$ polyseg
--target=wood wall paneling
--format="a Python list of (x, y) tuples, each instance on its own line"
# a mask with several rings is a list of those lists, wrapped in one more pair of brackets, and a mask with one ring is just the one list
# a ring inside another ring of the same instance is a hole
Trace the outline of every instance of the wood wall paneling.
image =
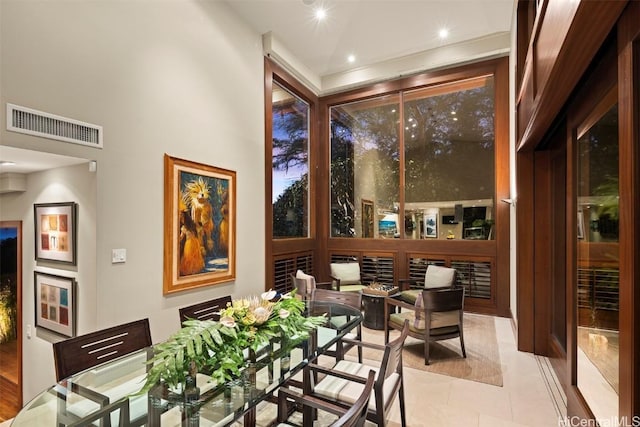
[[(538, 144), (551, 125), (604, 40), (610, 32), (625, 6), (626, 1), (582, 1), (576, 2), (550, 1), (544, 12), (544, 19), (536, 19), (533, 35), (534, 42), (529, 48), (533, 56), (532, 72), (524, 75), (525, 81), (521, 82), (520, 89), (532, 87), (533, 97), (520, 95), (519, 110), (530, 111), (527, 124), (519, 122), (519, 134), (518, 149), (522, 149), (526, 146), (533, 147)], [(517, 114), (520, 120), (525, 119), (524, 115)], [(525, 80), (534, 79), (535, 85)], [(532, 106), (523, 104), (532, 101)]]
[(638, 311), (640, 302), (640, 135), (640, 2), (630, 2), (621, 18), (618, 28), (618, 79), (620, 156), (620, 230), (625, 230), (620, 236), (620, 361), (620, 389), (619, 415), (629, 421), (640, 414), (640, 315)]
[(516, 259), (517, 301), (516, 311), (518, 330), (517, 343), (519, 351), (534, 352), (534, 247), (533, 243), (535, 240), (534, 217), (534, 152), (530, 150), (523, 150), (516, 153), (516, 178), (518, 187), (516, 236), (517, 246), (515, 251), (518, 255)]
[(535, 208), (534, 235), (534, 309), (534, 354), (549, 355), (549, 339), (551, 332), (551, 312), (552, 256), (553, 252), (552, 243), (553, 228), (551, 195), (553, 186), (550, 161), (550, 154), (548, 150), (535, 152), (534, 157), (535, 170), (534, 175), (534, 204)]
[(509, 260), (511, 252), (510, 231), (511, 205), (500, 200), (511, 198), (509, 156), (510, 149), (509, 100), (509, 62), (505, 60), (496, 63), (495, 76), (495, 102), (496, 108), (495, 127), (496, 141), (495, 145), (496, 167), (495, 183), (496, 205), (496, 235), (495, 239), (496, 247), (496, 255), (494, 259), (499, 261), (494, 264), (496, 273), (494, 275), (496, 279), (494, 285), (495, 304), (498, 316), (511, 317), (510, 300), (510, 275), (511, 268)]

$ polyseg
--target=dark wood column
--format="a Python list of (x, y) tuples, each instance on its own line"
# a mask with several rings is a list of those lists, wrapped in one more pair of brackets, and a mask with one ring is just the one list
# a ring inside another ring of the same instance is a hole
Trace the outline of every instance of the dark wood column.
[(620, 157), (620, 231), (620, 266), (620, 373), (620, 392), (619, 409), (620, 415), (628, 424), (632, 426), (632, 417), (640, 415), (640, 314), (638, 310), (640, 304), (640, 136), (640, 2), (630, 2), (622, 16), (618, 25), (618, 81)]

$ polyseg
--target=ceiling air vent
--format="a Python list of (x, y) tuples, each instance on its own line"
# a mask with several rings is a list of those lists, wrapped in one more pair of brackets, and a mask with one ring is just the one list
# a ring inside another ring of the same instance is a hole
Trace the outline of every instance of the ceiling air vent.
[(99, 148), (103, 147), (103, 131), (102, 126), (95, 125), (19, 106), (7, 103), (7, 130), (42, 137)]

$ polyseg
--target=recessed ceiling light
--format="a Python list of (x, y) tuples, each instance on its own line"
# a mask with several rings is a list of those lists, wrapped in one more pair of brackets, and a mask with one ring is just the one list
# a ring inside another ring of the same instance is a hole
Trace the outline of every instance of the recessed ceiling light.
[(444, 28), (443, 28), (441, 29), (440, 29), (438, 34), (441, 39), (444, 39), (448, 37), (449, 33), (448, 29)]
[(349, 63), (354, 63), (356, 59), (355, 56), (356, 55), (351, 54), (349, 55), (348, 55), (347, 59)]
[(318, 8), (317, 10), (316, 8), (315, 15), (316, 19), (321, 20), (323, 20), (326, 16), (326, 11), (322, 8)]
[(12, 161), (0, 161), (0, 166), (14, 166), (16, 163)]

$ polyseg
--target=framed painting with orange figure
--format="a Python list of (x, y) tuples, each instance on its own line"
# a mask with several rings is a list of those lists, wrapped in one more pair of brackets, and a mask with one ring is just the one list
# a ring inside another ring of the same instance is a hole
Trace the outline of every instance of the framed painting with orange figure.
[(66, 337), (74, 337), (76, 334), (76, 317), (75, 313), (76, 297), (76, 282), (74, 278), (60, 276), (34, 271), (35, 297), (35, 310), (36, 316), (35, 323), (36, 327), (42, 327)]
[(164, 277), (163, 294), (168, 294), (194, 288), (213, 285), (235, 280), (236, 194), (236, 172), (174, 157), (165, 154), (164, 159)]
[(77, 239), (76, 233), (77, 209), (77, 204), (73, 202), (65, 202), (61, 203), (50, 203), (34, 204), (35, 261), (50, 261), (72, 265), (76, 265), (77, 261), (76, 255), (77, 251), (76, 245)]

